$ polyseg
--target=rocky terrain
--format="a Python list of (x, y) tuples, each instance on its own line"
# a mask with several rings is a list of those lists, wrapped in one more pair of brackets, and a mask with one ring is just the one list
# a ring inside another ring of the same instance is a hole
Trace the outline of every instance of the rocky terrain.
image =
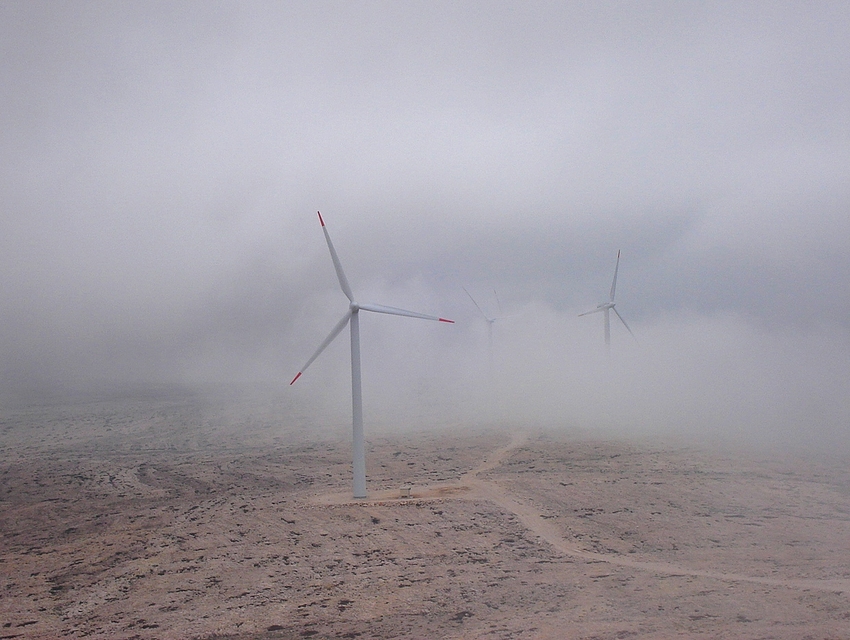
[(0, 638), (499, 638), (850, 638), (850, 468), (847, 456), (718, 451), (692, 445), (610, 439), (564, 430), (439, 429), (395, 436), (375, 435), (368, 441), (368, 500), (350, 500), (350, 442), (338, 431), (316, 432), (289, 408), (229, 412), (226, 404), (199, 409), (191, 399), (141, 399), (4, 410), (0, 428)]

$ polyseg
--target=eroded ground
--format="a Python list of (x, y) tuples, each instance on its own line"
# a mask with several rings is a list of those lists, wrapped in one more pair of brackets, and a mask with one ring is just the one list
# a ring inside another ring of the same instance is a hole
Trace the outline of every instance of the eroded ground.
[[(5, 414), (0, 429), (0, 638), (660, 638), (665, 637), (850, 638), (850, 468), (841, 456), (722, 454), (691, 447), (596, 439), (565, 432), (443, 431), (371, 440), (368, 455), (370, 501), (349, 501), (350, 453), (348, 440), (289, 427), (300, 419), (273, 411), (248, 416), (198, 410), (185, 401), (141, 401), (135, 404), (112, 402)], [(411, 499), (399, 499), (402, 485), (412, 485)]]

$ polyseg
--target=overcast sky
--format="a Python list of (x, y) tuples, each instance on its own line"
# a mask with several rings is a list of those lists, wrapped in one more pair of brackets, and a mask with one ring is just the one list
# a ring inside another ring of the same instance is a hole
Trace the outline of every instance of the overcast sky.
[[(588, 425), (611, 423), (627, 429), (692, 429), (850, 441), (850, 5), (844, 2), (444, 2), (5, 2), (0, 9), (0, 373), (5, 397), (57, 385), (97, 385), (117, 382), (272, 384), (331, 420), (344, 421), (349, 408), (347, 335), (343, 334), (292, 389), (287, 384), (346, 309), (315, 213), (321, 210), (358, 299), (454, 317), (456, 326), (372, 315), (362, 318), (366, 423), (473, 421), (482, 417)], [(610, 358), (606, 357), (601, 316), (577, 317), (607, 298), (618, 249), (622, 251), (616, 302), (638, 341), (614, 320)], [(487, 326), (461, 287), (466, 287), (488, 314), (509, 316), (494, 325), (491, 366)]]

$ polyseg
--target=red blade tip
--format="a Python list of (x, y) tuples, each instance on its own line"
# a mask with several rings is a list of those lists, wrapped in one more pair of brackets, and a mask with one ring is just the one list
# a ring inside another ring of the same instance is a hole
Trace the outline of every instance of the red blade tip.
[(302, 374), (300, 371), (293, 379), (290, 383), (290, 387)]
[(324, 228), (325, 224), (322, 217), (320, 212), (316, 212), (318, 213), (318, 215), (322, 228), (323, 226)]
[(440, 323), (441, 322), (450, 323), (454, 323), (454, 321), (449, 319), (441, 318), (439, 318)]

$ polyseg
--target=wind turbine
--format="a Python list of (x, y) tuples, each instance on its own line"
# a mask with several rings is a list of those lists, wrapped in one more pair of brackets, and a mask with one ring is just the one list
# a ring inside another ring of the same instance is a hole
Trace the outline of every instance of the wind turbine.
[[(488, 324), (488, 341), (489, 357), (490, 375), (492, 379), (493, 361), (493, 340), (492, 338), (493, 326), (496, 321), (503, 318), (499, 317), (490, 317), (485, 313), (465, 287), (462, 287), (465, 292)], [(500, 314), (501, 312), (501, 305), (495, 289), (493, 292), (496, 299)]]
[(289, 384), (292, 385), (346, 326), (350, 324), (351, 354), (351, 365), (353, 425), (353, 498), (366, 498), (365, 457), (365, 445), (363, 425), (360, 354), (359, 315), (360, 310), (452, 323), (455, 321), (443, 318), (381, 305), (357, 303), (343, 269), (320, 212), (317, 213), (319, 218), (342, 291), (350, 301), (349, 307), (345, 314)]
[(610, 291), (609, 301), (598, 304), (596, 309), (580, 314), (579, 317), (599, 312), (604, 312), (604, 333), (606, 346), (610, 349), (610, 317), (609, 312), (613, 311), (621, 321), (633, 338), (634, 335), (626, 322), (616, 309), (614, 300), (617, 281), (618, 270), (620, 257), (620, 251), (618, 250), (617, 258), (613, 280)]

